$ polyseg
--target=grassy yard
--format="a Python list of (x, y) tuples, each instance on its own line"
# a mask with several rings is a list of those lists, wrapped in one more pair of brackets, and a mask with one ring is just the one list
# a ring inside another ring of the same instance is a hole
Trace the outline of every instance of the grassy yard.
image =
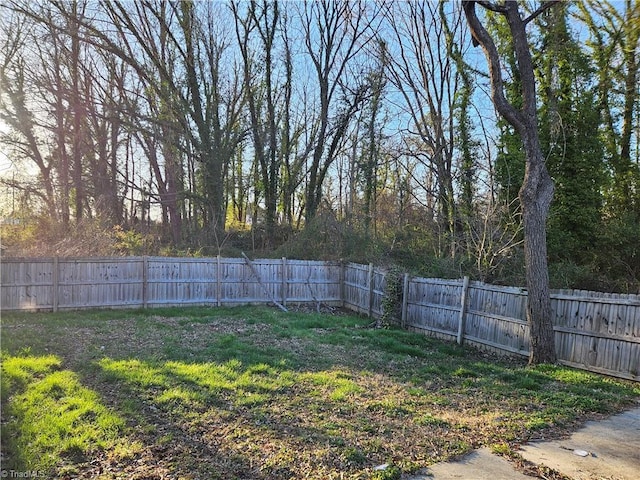
[[(400, 330), (372, 330), (367, 319), (345, 315), (326, 315), (296, 312), (286, 313), (264, 307), (224, 309), (190, 308), (2, 315), (2, 469), (39, 472), (48, 478), (151, 479), (334, 479), (395, 478), (486, 444), (498, 450), (535, 438), (559, 436), (577, 427), (581, 421), (622, 410), (640, 398), (640, 385), (555, 366), (526, 367), (522, 361), (503, 359)], [(373, 470), (379, 464), (391, 465), (383, 472)]]

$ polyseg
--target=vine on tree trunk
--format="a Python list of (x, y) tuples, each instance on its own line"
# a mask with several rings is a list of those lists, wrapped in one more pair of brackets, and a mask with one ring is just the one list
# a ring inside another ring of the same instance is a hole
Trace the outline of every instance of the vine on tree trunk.
[(376, 325), (379, 328), (387, 328), (399, 325), (401, 320), (403, 297), (403, 283), (404, 271), (398, 266), (392, 266), (387, 273), (385, 277), (386, 283), (382, 300), (382, 315)]

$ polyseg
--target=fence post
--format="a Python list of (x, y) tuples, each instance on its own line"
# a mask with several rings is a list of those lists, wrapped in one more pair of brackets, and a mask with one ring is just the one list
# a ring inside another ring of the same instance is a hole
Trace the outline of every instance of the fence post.
[(144, 255), (143, 258), (142, 269), (143, 267), (142, 278), (142, 298), (143, 308), (147, 309), (148, 305), (148, 256)]
[(53, 282), (52, 302), (53, 312), (57, 312), (59, 304), (59, 270), (59, 257), (56, 255), (53, 260), (52, 282)]
[(221, 305), (221, 259), (220, 255), (217, 255), (216, 260), (216, 303), (219, 308)]
[(408, 298), (409, 278), (409, 274), (405, 272), (403, 280), (402, 308), (401, 313), (401, 327), (404, 329), (406, 325), (407, 312), (408, 304)]
[(282, 257), (281, 289), (282, 305), (286, 307), (287, 303), (288, 289), (288, 272), (287, 261), (286, 257)]
[(458, 344), (462, 345), (464, 341), (464, 336), (466, 317), (467, 300), (469, 283), (469, 277), (465, 276), (463, 280), (461, 299), (461, 305), (459, 319), (459, 325), (457, 339)]
[(368, 280), (368, 317), (372, 318), (373, 308), (374, 278), (374, 267), (373, 263), (369, 263)]
[(345, 308), (345, 285), (346, 271), (346, 267), (345, 263), (343, 259), (340, 260), (339, 283), (339, 295), (342, 308)]

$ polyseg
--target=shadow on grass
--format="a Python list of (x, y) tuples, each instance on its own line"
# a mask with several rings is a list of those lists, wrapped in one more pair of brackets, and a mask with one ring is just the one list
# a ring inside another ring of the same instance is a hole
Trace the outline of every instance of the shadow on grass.
[(150, 410), (191, 439), (197, 439), (207, 456), (208, 471), (196, 470), (199, 475), (216, 473), (222, 478), (326, 478), (342, 474), (349, 478), (365, 478), (374, 466), (385, 462), (404, 463), (405, 469), (412, 466), (402, 458), (409, 446), (420, 450), (415, 461), (451, 456), (466, 452), (470, 447), (464, 433), (453, 428), (449, 422), (434, 417), (426, 422), (416, 399), (388, 398), (388, 389), (398, 387), (392, 384), (379, 384), (380, 380), (373, 374), (364, 380), (350, 370), (336, 369), (311, 372), (260, 364), (245, 365), (236, 359), (222, 363), (187, 363), (179, 361), (156, 362), (104, 359), (99, 363), (107, 382), (116, 384), (139, 403), (145, 411)]
[[(630, 384), (558, 366), (525, 368), (522, 361), (508, 361), (404, 331), (367, 329), (368, 319), (279, 312), (256, 307), (228, 309), (170, 309), (128, 312), (98, 312), (86, 317), (81, 313), (13, 317), (2, 321), (11, 327), (4, 346), (13, 352), (32, 345), (35, 352), (53, 351), (83, 387), (97, 393), (100, 404), (126, 424), (117, 431), (121, 443), (79, 456), (71, 467), (88, 477), (99, 470), (132, 477), (269, 478), (368, 478), (376, 464), (393, 463), (408, 472), (479, 446), (497, 442), (522, 441), (543, 429), (546, 433), (585, 414), (613, 412), (631, 401), (640, 391)], [(11, 426), (13, 436), (32, 420)], [(73, 463), (58, 455), (56, 464)], [(21, 463), (19, 451), (12, 454)]]
[[(86, 387), (75, 372), (61, 369), (61, 360), (55, 356), (3, 355), (2, 364), (3, 470), (17, 472), (27, 472), (48, 478), (68, 478), (104, 476), (100, 478), (180, 478), (192, 476), (213, 479), (242, 478), (263, 478), (243, 453), (229, 452), (228, 456), (202, 439), (184, 419), (203, 409), (194, 407), (198, 394), (193, 388), (183, 387), (172, 377), (184, 379), (183, 375), (174, 375), (180, 368), (180, 364), (168, 363), (165, 373), (142, 362), (132, 360), (125, 368), (131, 375), (114, 374), (111, 361), (103, 360), (106, 383), (89, 380), (94, 389)], [(134, 385), (144, 385), (148, 392), (157, 392), (154, 399), (136, 389)], [(153, 377), (152, 381), (141, 380), (140, 375)]]

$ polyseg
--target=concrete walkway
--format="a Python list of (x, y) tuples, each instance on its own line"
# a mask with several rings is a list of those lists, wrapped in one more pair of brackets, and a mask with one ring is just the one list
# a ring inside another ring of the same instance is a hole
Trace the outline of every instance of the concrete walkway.
[[(525, 445), (519, 452), (525, 459), (538, 465), (545, 465), (575, 480), (640, 480), (640, 407), (600, 421), (590, 421), (565, 440), (536, 442)], [(504, 458), (491, 453), (490, 449), (484, 448), (475, 451), (455, 462), (440, 463), (431, 466), (421, 475), (408, 476), (407, 480), (528, 480), (533, 478), (517, 471), (514, 465)]]

